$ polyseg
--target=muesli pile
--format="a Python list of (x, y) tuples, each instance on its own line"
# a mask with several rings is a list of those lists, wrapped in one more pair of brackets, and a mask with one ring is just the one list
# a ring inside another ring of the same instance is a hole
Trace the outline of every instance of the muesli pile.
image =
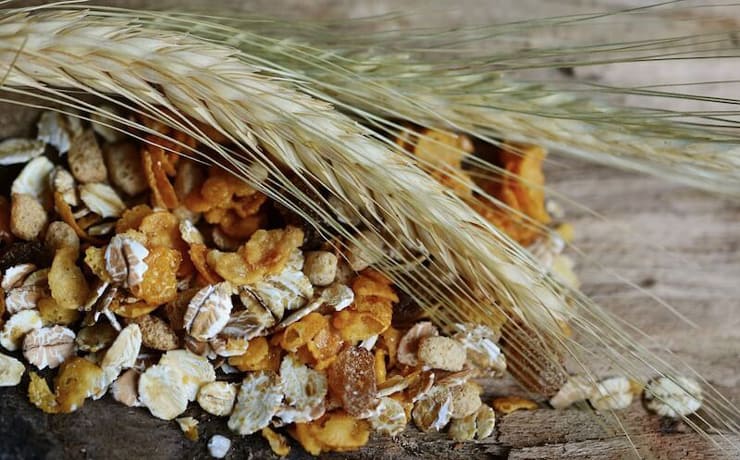
[[(149, 128), (178, 140), (159, 147), (103, 126), (48, 111), (39, 119), (37, 139), (11, 139), (0, 142), (0, 166), (18, 169), (8, 197), (0, 197), (0, 346), (0, 386), (18, 385), (29, 370), (28, 399), (46, 413), (69, 413), (108, 393), (124, 406), (143, 406), (157, 418), (177, 421), (189, 439), (198, 439), (197, 419), (181, 416), (193, 401), (212, 416), (228, 418), (228, 428), (242, 436), (260, 432), (279, 456), (291, 449), (283, 433), (291, 434), (310, 454), (357, 449), (366, 444), (372, 431), (394, 437), (411, 421), (422, 431), (445, 429), (457, 441), (486, 439), (494, 431), (495, 413), (537, 407), (535, 402), (516, 397), (495, 399), (490, 406), (481, 401), (481, 388), (474, 378), (504, 375), (508, 365), (498, 343), (502, 331), (471, 324), (457, 324), (446, 336), (373, 265), (373, 260), (361, 251), (340, 251), (330, 241), (317, 241), (300, 220), (233, 175), (216, 166), (205, 166), (176, 154), (185, 146), (196, 147), (196, 141), (161, 125)], [(566, 224), (552, 224), (541, 187), (544, 150), (530, 145), (496, 149), (497, 163), (529, 184), (507, 178), (477, 185), (532, 220), (557, 228), (563, 238), (547, 237), (514, 213), (502, 211), (472, 193), (473, 174), (464, 169), (459, 150), (479, 153), (468, 137), (427, 129), (417, 143), (402, 135), (397, 142), (437, 167), (429, 172), (524, 245), (567, 282), (577, 284), (570, 260), (561, 253), (573, 230)], [(623, 376), (605, 380), (595, 386), (576, 376), (565, 383), (550, 402), (557, 408), (588, 399), (596, 409), (614, 409), (627, 406), (638, 388)], [(681, 394), (681, 388), (658, 379), (647, 394), (648, 406), (662, 415), (673, 417), (696, 411), (701, 399)], [(214, 457), (225, 456), (231, 441), (218, 434), (207, 443)], [(38, 371), (56, 369), (52, 387)], [(267, 170), (251, 172), (267, 179)], [(164, 144), (158, 136), (150, 137), (155, 144)]]

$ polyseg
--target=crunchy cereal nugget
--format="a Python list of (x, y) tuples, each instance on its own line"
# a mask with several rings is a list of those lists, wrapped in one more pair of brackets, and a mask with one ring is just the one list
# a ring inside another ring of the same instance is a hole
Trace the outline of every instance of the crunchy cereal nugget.
[(159, 317), (147, 314), (136, 317), (132, 321), (138, 325), (141, 330), (142, 338), (142, 344), (147, 347), (157, 350), (164, 351), (176, 349), (179, 345), (179, 339), (177, 335), (167, 323)]
[(103, 153), (107, 164), (110, 179), (113, 184), (129, 196), (133, 196), (143, 192), (147, 189), (147, 184), (138, 149), (134, 143), (124, 141), (113, 144), (106, 144), (103, 149)]
[(462, 345), (457, 341), (448, 337), (434, 336), (422, 338), (419, 344), (418, 355), (419, 360), (426, 365), (432, 368), (455, 372), (462, 370), (466, 360), (466, 352)]
[(44, 325), (52, 325), (56, 324), (61, 325), (69, 325), (75, 322), (80, 318), (81, 314), (79, 310), (61, 307), (52, 297), (46, 297), (39, 300), (37, 307)]
[(10, 229), (15, 236), (23, 240), (30, 241), (35, 240), (40, 236), (48, 221), (48, 216), (40, 201), (32, 196), (27, 194), (16, 193), (12, 195), (11, 204), (12, 202), (11, 210)]
[(57, 250), (63, 247), (70, 247), (75, 248), (75, 252), (79, 252), (80, 242), (79, 237), (73, 228), (63, 221), (54, 221), (48, 227), (44, 239), (45, 246), (50, 250), (55, 252)]
[(86, 303), (89, 295), (89, 289), (87, 283), (81, 270), (76, 264), (77, 256), (77, 251), (72, 247), (64, 247), (57, 251), (48, 275), (48, 281), (52, 296), (61, 307), (72, 309), (77, 309)]
[(107, 177), (107, 169), (103, 160), (103, 156), (92, 129), (87, 129), (72, 139), (68, 155), (70, 170), (77, 180), (83, 183), (104, 182)]

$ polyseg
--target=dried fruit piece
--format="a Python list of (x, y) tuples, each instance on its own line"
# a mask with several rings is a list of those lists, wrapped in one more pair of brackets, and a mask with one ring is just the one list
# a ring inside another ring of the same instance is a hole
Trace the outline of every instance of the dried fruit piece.
[(33, 310), (23, 310), (13, 315), (6, 321), (0, 334), (0, 343), (7, 351), (16, 351), (21, 344), (23, 337), (29, 332), (35, 329), (41, 328), (43, 325), (41, 318), (37, 311)]
[(104, 387), (101, 383), (103, 379), (103, 370), (95, 364), (83, 358), (73, 356), (62, 364), (59, 373), (55, 379), (55, 390), (56, 400), (59, 406), (59, 412), (64, 413), (74, 412), (83, 405), (85, 399), (92, 396), (101, 394)]
[(336, 277), (338, 259), (336, 255), (327, 251), (314, 251), (305, 253), (305, 261), (303, 271), (308, 277), (312, 285), (319, 286), (326, 286), (332, 283)]
[(585, 376), (575, 375), (577, 376), (570, 376), (557, 393), (551, 398), (549, 402), (552, 407), (556, 409), (563, 409), (577, 402), (587, 400), (594, 388), (594, 384)]
[(349, 414), (359, 418), (368, 416), (378, 403), (377, 394), (377, 387), (374, 369), (374, 358), (371, 352), (361, 347), (349, 347), (341, 352), (329, 368), (327, 374), (331, 394), (341, 402), (342, 406)]
[(207, 383), (200, 388), (197, 397), (197, 402), (207, 413), (218, 416), (227, 416), (232, 412), (237, 392), (236, 385), (227, 382), (217, 381)]
[(126, 207), (116, 191), (108, 185), (103, 183), (88, 183), (80, 186), (79, 189), (80, 198), (87, 208), (99, 216), (104, 218), (113, 217), (118, 217), (122, 214)]
[(59, 326), (44, 327), (33, 330), (26, 334), (23, 343), (23, 354), (27, 361), (40, 369), (48, 367), (53, 369), (58, 366), (74, 353), (74, 345), (75, 335), (73, 331), (67, 328)]
[(286, 456), (290, 453), (290, 446), (289, 446), (286, 438), (282, 435), (274, 431), (268, 427), (264, 427), (261, 431), (262, 436), (267, 440), (273, 453), (281, 457)]
[(179, 251), (159, 246), (152, 248), (144, 261), (148, 267), (140, 284), (132, 289), (132, 293), (145, 302), (150, 305), (161, 305), (174, 300), (177, 298), (177, 274), (182, 258)]
[(143, 281), (149, 265), (146, 262), (149, 252), (145, 246), (133, 238), (122, 235), (115, 235), (111, 240), (105, 251), (105, 268), (112, 282), (118, 285), (132, 289), (136, 289)]
[(140, 373), (137, 369), (132, 368), (122, 373), (111, 386), (111, 394), (115, 400), (129, 407), (136, 407), (141, 405), (141, 404), (138, 398), (138, 384)]
[(66, 247), (58, 250), (55, 256), (50, 270), (48, 276), (49, 287), (51, 291), (51, 295), (58, 304), (63, 308), (76, 309), (84, 305), (89, 295), (89, 290), (87, 283), (81, 270), (76, 264), (77, 256), (77, 251), (71, 247)]
[(159, 366), (166, 366), (178, 370), (182, 376), (181, 381), (177, 383), (183, 389), (188, 401), (192, 401), (196, 399), (200, 387), (207, 383), (215, 381), (215, 371), (212, 364), (205, 357), (194, 354), (187, 350), (178, 349), (169, 351), (162, 356), (159, 362)]
[(139, 326), (142, 336), (142, 342), (144, 346), (157, 350), (164, 351), (176, 349), (179, 345), (179, 338), (166, 322), (159, 317), (146, 314), (137, 317), (132, 321)]
[(5, 196), (0, 196), (0, 243), (7, 245), (11, 243), (14, 237), (13, 237), (10, 226), (11, 215), (11, 208), (10, 204), (8, 200)]
[(192, 417), (184, 417), (180, 418), (177, 418), (176, 421), (183, 432), (186, 438), (192, 441), (197, 441), (198, 437), (198, 428), (197, 430), (198, 421)]
[(589, 396), (589, 401), (595, 410), (599, 411), (624, 409), (631, 404), (633, 397), (633, 386), (628, 378), (619, 376), (605, 379), (600, 381), (593, 387)]
[(343, 452), (355, 450), (367, 444), (370, 432), (370, 423), (364, 420), (359, 420), (342, 411), (335, 411), (326, 414), (321, 418), (309, 423), (299, 423), (294, 426), (290, 433), (302, 446), (308, 452), (313, 455), (319, 455), (323, 452)]
[(456, 372), (462, 370), (465, 363), (466, 355), (465, 351), (461, 344), (455, 340), (447, 337), (435, 336), (422, 338), (419, 344), (418, 355), (419, 360), (426, 365), (432, 368)]
[(508, 414), (518, 410), (536, 410), (538, 407), (537, 403), (531, 400), (517, 396), (508, 396), (504, 397), (499, 397), (494, 399), (492, 403), (493, 407), (496, 411), (504, 414)]
[(372, 415), (368, 420), (372, 426), (373, 430), (386, 435), (395, 436), (404, 430), (408, 422), (406, 411), (401, 403), (389, 397), (382, 397)]
[(188, 399), (187, 390), (180, 384), (184, 377), (179, 369), (163, 365), (155, 365), (148, 368), (139, 378), (138, 391), (141, 403), (148, 408), (151, 414), (161, 419), (172, 420), (187, 409)]
[(207, 446), (211, 457), (219, 459), (224, 458), (227, 454), (231, 446), (231, 441), (227, 438), (221, 435), (213, 435), (209, 440)]
[(678, 377), (674, 378), (664, 377), (659, 377), (649, 382), (646, 387), (644, 395), (646, 407), (661, 416), (675, 418), (684, 417), (697, 411), (701, 406), (703, 398), (702, 392), (699, 383), (692, 379), (685, 377)]
[(56, 221), (51, 223), (47, 229), (44, 240), (44, 245), (52, 252), (64, 247), (69, 247), (74, 248), (75, 252), (79, 252), (80, 242), (79, 237), (73, 228), (63, 221)]
[(39, 140), (23, 139), (16, 138), (4, 140), (0, 144), (0, 166), (4, 166), (25, 163), (43, 154), (45, 150), (45, 143)]
[(104, 147), (103, 152), (106, 162), (111, 182), (126, 194), (130, 196), (138, 195), (147, 189), (147, 184), (140, 157), (135, 144), (128, 142), (121, 142), (113, 144), (108, 144)]
[(258, 371), (247, 375), (242, 382), (234, 409), (228, 421), (228, 425), (231, 430), (243, 435), (252, 434), (268, 426), (272, 418), (280, 407), (283, 397), (280, 379), (274, 372)]
[(102, 182), (106, 180), (107, 176), (107, 171), (100, 148), (98, 144), (92, 129), (87, 129), (72, 139), (68, 154), (68, 160), (71, 172), (80, 183), (87, 183)]
[(38, 239), (48, 221), (48, 217), (46, 211), (40, 201), (31, 195), (23, 193), (13, 193), (11, 201), (11, 214), (10, 227), (12, 234), (23, 240), (30, 241)]
[(19, 384), (23, 375), (25, 372), (25, 366), (18, 360), (10, 356), (0, 353), (0, 387), (15, 386)]
[(230, 318), (231, 311), (233, 307), (231, 299), (232, 288), (229, 282), (224, 282), (214, 285), (206, 286), (195, 294), (189, 303), (184, 316), (184, 327), (195, 339), (199, 340), (206, 341), (216, 336), (226, 325)]

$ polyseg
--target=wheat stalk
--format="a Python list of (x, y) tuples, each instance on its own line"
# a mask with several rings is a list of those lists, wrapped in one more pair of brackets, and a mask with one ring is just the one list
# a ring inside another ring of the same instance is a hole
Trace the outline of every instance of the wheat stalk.
[[(256, 35), (243, 27), (235, 28), (185, 16), (166, 17), (154, 15), (151, 20), (160, 26), (187, 30), (215, 40), (226, 40), (263, 59), (259, 64), (324, 92), (315, 96), (330, 101), (363, 118), (380, 119), (390, 117), (427, 125), (452, 128), (486, 140), (501, 138), (532, 142), (587, 160), (664, 177), (719, 194), (740, 197), (740, 144), (735, 134), (714, 128), (735, 127), (734, 111), (675, 112), (664, 110), (621, 109), (597, 103), (584, 95), (584, 88), (568, 93), (557, 87), (513, 81), (495, 72), (501, 70), (673, 58), (682, 59), (722, 55), (731, 38), (727, 30), (686, 37), (667, 38), (567, 49), (540, 48), (521, 52), (514, 58), (512, 51), (492, 51), (483, 58), (475, 59), (464, 53), (462, 59), (424, 60), (418, 53), (384, 52), (384, 46), (396, 50), (402, 37), (392, 35), (373, 42), (369, 39), (343, 48), (328, 48), (321, 43), (334, 39), (330, 29), (318, 27), (302, 30), (305, 42)], [(650, 97), (702, 99), (698, 96), (654, 90), (600, 87), (585, 93), (637, 94)], [(287, 25), (277, 22), (259, 23), (260, 32), (284, 31)], [(467, 39), (468, 30), (444, 33), (446, 40), (455, 43)], [(711, 101), (734, 105), (737, 101), (727, 98)], [(435, 37), (433, 31), (423, 31), (423, 38)], [(433, 45), (421, 51), (442, 52)], [(409, 46), (418, 47), (412, 33)], [(492, 30), (500, 34), (501, 27)]]
[[(185, 35), (138, 28), (135, 20), (90, 17), (85, 11), (33, 14), (10, 12), (0, 16), (0, 74), (8, 91), (34, 95), (73, 109), (88, 108), (71, 90), (122, 98), (110, 100), (191, 134), (218, 154), (207, 159), (232, 169), (272, 198), (301, 214), (321, 232), (330, 230), (371, 251), (381, 253), (381, 248), (342, 225), (328, 209), (328, 202), (318, 194), (305, 194), (306, 187), (316, 191), (316, 183), (339, 200), (369, 229), (397, 250), (397, 257), (405, 261), (426, 253), (433, 255), (433, 267), (419, 266), (407, 279), (408, 268), (384, 252), (381, 265), (400, 285), (430, 306), (441, 304), (433, 313), (444, 324), (460, 321), (490, 322), (490, 310), (497, 308), (505, 315), (525, 321), (537, 334), (527, 346), (543, 348), (543, 354), (552, 358), (551, 342), (577, 356), (592, 353), (589, 341), (607, 347), (608, 358), (633, 376), (636, 372), (634, 361), (642, 361), (661, 375), (671, 369), (633, 342), (616, 320), (576, 292), (565, 289), (538, 267), (528, 254), (391, 147), (331, 107), (296, 91), (276, 78), (259, 75), (253, 65), (246, 64), (247, 57), (230, 48), (200, 41)], [(738, 431), (733, 418), (738, 411), (718, 394), (711, 394), (707, 401), (708, 413), (718, 418), (723, 429)], [(562, 336), (551, 312), (568, 310), (568, 302), (574, 303), (573, 322), (587, 340), (580, 344)], [(185, 115), (211, 125), (233, 140), (236, 147), (228, 149), (210, 140)], [(258, 163), (271, 171), (271, 182), (256, 183), (248, 165)], [(453, 273), (453, 282), (441, 280), (440, 271)], [(531, 362), (532, 373), (549, 363)], [(470, 300), (471, 308), (460, 308), (460, 300)], [(303, 180), (303, 187), (297, 187), (292, 180)], [(289, 179), (285, 169), (296, 175)]]

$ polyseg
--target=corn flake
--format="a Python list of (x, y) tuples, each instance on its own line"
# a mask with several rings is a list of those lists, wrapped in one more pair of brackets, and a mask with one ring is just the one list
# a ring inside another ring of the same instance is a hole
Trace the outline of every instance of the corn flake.
[(160, 305), (175, 300), (177, 296), (177, 272), (182, 260), (182, 257), (179, 251), (159, 246), (152, 248), (145, 260), (148, 268), (141, 283), (133, 290), (133, 294), (150, 305)]

